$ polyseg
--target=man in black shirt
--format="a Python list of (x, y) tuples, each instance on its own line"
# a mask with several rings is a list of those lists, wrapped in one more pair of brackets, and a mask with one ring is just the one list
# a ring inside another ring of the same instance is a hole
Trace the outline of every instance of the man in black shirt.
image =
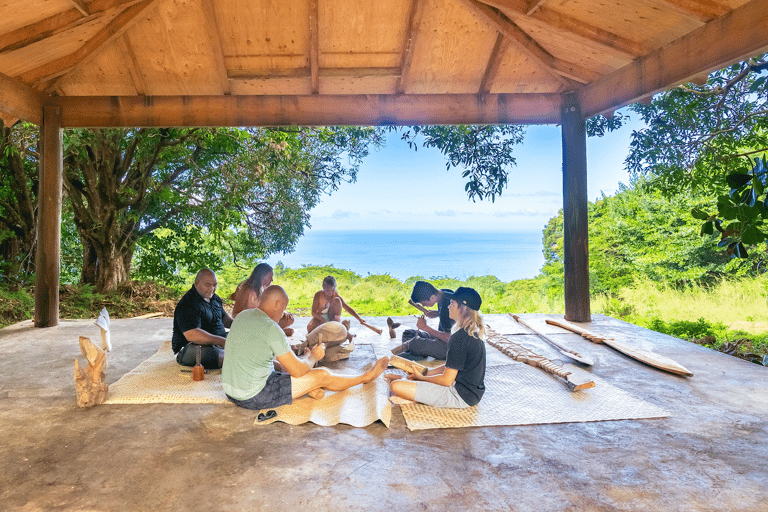
[(194, 283), (190, 290), (186, 292), (177, 305), (174, 314), (172, 344), (173, 350), (177, 355), (177, 362), (182, 365), (193, 366), (196, 362), (196, 351), (201, 350), (201, 362), (205, 368), (220, 368), (223, 362), (225, 341), (227, 333), (225, 329), (231, 326), (232, 318), (223, 308), (222, 300), (215, 292), (217, 285), (216, 275), (209, 269), (203, 269), (198, 272)]
[[(417, 329), (409, 329), (404, 331), (402, 335), (403, 344), (391, 352), (409, 358), (431, 357), (442, 360), (446, 359), (448, 348), (448, 343), (454, 322), (449, 316), (448, 306), (453, 295), (453, 291), (449, 289), (438, 290), (431, 284), (425, 281), (417, 281), (414, 285), (411, 296), (410, 304), (417, 308), (429, 318), (439, 318), (438, 330), (428, 327), (426, 320), (422, 317), (417, 320)], [(437, 305), (437, 310), (431, 310), (425, 309)]]

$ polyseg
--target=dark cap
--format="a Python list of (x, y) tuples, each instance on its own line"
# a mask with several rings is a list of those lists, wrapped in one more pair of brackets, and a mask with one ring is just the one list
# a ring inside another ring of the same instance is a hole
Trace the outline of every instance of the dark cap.
[(473, 289), (468, 287), (458, 287), (453, 294), (452, 299), (459, 304), (462, 304), (476, 311), (480, 309), (482, 302), (480, 295)]

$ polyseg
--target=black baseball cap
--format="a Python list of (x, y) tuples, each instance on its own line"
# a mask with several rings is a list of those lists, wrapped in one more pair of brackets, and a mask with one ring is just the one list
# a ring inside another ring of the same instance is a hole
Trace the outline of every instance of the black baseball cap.
[(460, 287), (455, 290), (451, 299), (455, 301), (459, 304), (462, 304), (476, 311), (480, 309), (482, 302), (480, 295), (473, 288), (465, 287)]

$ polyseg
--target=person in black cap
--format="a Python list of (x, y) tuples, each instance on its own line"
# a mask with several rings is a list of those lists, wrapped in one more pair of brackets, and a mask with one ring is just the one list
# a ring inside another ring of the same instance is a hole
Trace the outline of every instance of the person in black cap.
[[(448, 305), (454, 292), (449, 289), (438, 289), (430, 283), (423, 281), (417, 281), (414, 285), (409, 303), (425, 314), (417, 320), (417, 329), (406, 329), (402, 334), (402, 345), (394, 349), (391, 353), (408, 358), (419, 358), (432, 357), (436, 359), (445, 360), (447, 355), (451, 329), (454, 323), (448, 313)], [(438, 330), (428, 327), (425, 317), (432, 318), (439, 318)], [(431, 310), (425, 309), (437, 305), (437, 310)]]
[(437, 368), (430, 369), (425, 376), (416, 372), (408, 374), (408, 380), (404, 380), (398, 374), (389, 374), (391, 392), (397, 396), (436, 407), (455, 408), (464, 408), (473, 406), (480, 402), (485, 390), (484, 381), (486, 362), (485, 344), (482, 340), (485, 330), (482, 317), (479, 312), (482, 301), (478, 293), (472, 288), (460, 287), (453, 294), (448, 307), (450, 318), (456, 322), (448, 346), (448, 351), (445, 364)]

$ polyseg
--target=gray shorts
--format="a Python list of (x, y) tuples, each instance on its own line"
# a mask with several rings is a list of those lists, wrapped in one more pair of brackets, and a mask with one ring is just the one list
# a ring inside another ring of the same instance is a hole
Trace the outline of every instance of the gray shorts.
[(470, 407), (460, 396), (457, 391), (454, 383), (450, 386), (444, 386), (428, 382), (416, 381), (415, 401), (436, 407), (447, 408), (465, 408)]
[(269, 409), (292, 403), (292, 397), (291, 376), (287, 373), (274, 371), (270, 374), (264, 387), (260, 392), (250, 399), (242, 400), (238, 400), (227, 395), (228, 399), (240, 407), (253, 410)]
[(217, 369), (221, 367), (219, 363), (219, 354), (223, 349), (217, 346), (209, 345), (200, 345), (189, 343), (181, 348), (176, 357), (177, 363), (186, 366), (194, 366), (196, 363), (196, 355), (197, 347), (200, 347), (201, 355), (201, 364), (206, 369)]

